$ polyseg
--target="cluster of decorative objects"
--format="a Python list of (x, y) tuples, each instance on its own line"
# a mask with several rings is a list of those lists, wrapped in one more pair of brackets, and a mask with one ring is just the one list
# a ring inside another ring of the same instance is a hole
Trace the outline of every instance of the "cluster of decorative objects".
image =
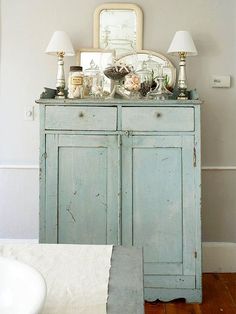
[[(151, 60), (143, 61), (141, 69), (134, 72), (133, 65), (128, 65), (118, 60), (114, 60), (112, 64), (108, 65), (106, 69), (101, 73), (99, 68), (91, 59), (90, 68), (83, 72), (82, 67), (76, 66), (71, 67), (68, 80), (68, 98), (82, 98), (86, 97), (103, 98), (113, 98), (117, 95), (126, 98), (146, 98), (163, 100), (169, 98), (172, 94), (168, 87), (168, 76), (163, 74), (163, 68), (169, 65), (159, 64), (158, 76), (153, 77), (153, 69), (148, 69), (147, 63)], [(175, 35), (169, 48), (168, 53), (175, 55), (179, 55), (180, 59), (179, 67), (178, 90), (177, 99), (188, 99), (186, 72), (186, 55), (193, 56), (197, 54), (196, 48), (189, 32), (185, 31), (178, 31)], [(65, 87), (64, 64), (64, 56), (73, 56), (75, 53), (69, 37), (65, 32), (57, 31), (53, 35), (45, 52), (52, 55), (57, 55), (58, 59), (58, 68), (56, 90), (56, 94), (55, 98), (66, 98)], [(113, 81), (114, 87), (109, 96), (103, 90), (103, 74), (108, 78)]]
[[(167, 74), (163, 75), (163, 68), (168, 65), (155, 64), (159, 73), (157, 77), (154, 77), (154, 71), (149, 69), (148, 68), (148, 61), (142, 61), (141, 66), (139, 63), (139, 70), (135, 71), (132, 65), (128, 65), (118, 60), (114, 59), (112, 64), (107, 67), (104, 71), (104, 75), (113, 81), (114, 86), (112, 91), (107, 98), (113, 98), (117, 95), (123, 98), (129, 99), (148, 98), (154, 99), (156, 94), (158, 99), (168, 98), (172, 94), (167, 88), (168, 79)], [(163, 92), (164, 90), (163, 96), (159, 98), (159, 91)], [(156, 87), (160, 87), (157, 94), (156, 91)]]

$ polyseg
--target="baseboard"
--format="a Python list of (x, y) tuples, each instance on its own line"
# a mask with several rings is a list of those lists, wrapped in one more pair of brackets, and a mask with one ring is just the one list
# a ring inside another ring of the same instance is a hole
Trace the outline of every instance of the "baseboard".
[(3, 238), (1, 239), (0, 237), (0, 244), (34, 244), (39, 243), (39, 240), (37, 239), (9, 239)]
[[(203, 242), (202, 246), (203, 264), (203, 272), (236, 272), (236, 243), (222, 242)], [(37, 239), (0, 239), (0, 244), (34, 244), (40, 241)]]
[(203, 272), (236, 272), (236, 243), (224, 242), (203, 242), (202, 246), (203, 262)]

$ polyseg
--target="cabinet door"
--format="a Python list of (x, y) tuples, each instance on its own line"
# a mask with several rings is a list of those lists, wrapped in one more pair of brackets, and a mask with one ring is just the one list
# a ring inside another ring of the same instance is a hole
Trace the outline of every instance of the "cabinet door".
[(60, 135), (50, 134), (46, 136), (46, 185), (45, 242), (54, 243), (106, 244), (107, 243), (117, 243), (118, 221), (118, 148), (116, 136), (65, 135)]
[[(172, 278), (181, 282), (183, 275), (190, 275), (181, 287), (193, 287), (195, 283), (194, 277), (195, 269), (194, 253), (195, 249), (195, 216), (194, 191), (194, 136), (134, 136), (128, 137), (124, 136), (122, 142), (122, 244), (143, 247), (144, 251), (144, 274), (149, 275), (169, 275), (160, 279), (160, 284), (165, 287), (165, 280), (171, 280), (171, 275), (180, 275)], [(156, 284), (151, 282), (151, 286)]]

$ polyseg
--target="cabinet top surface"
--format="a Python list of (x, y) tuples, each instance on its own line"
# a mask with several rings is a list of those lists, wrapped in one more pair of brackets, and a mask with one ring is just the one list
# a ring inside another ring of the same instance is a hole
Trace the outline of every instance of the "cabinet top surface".
[(102, 106), (116, 106), (120, 105), (131, 106), (143, 106), (141, 107), (150, 106), (188, 106), (199, 105), (203, 103), (199, 100), (141, 100), (143, 99), (138, 100), (134, 100), (114, 99), (105, 100), (93, 99), (38, 99), (40, 100), (36, 100), (36, 103), (45, 105), (66, 105), (85, 106), (83, 105), (89, 106), (93, 106), (97, 105)]

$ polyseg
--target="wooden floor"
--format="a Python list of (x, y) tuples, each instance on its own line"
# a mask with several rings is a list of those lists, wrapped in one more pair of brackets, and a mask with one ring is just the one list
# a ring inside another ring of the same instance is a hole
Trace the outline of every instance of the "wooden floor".
[(230, 274), (227, 273), (223, 274), (203, 274), (203, 304), (187, 304), (182, 300), (177, 300), (173, 302), (165, 303), (157, 302), (149, 303), (145, 303), (145, 314), (215, 314), (219, 313), (224, 314), (236, 314), (236, 273)]

